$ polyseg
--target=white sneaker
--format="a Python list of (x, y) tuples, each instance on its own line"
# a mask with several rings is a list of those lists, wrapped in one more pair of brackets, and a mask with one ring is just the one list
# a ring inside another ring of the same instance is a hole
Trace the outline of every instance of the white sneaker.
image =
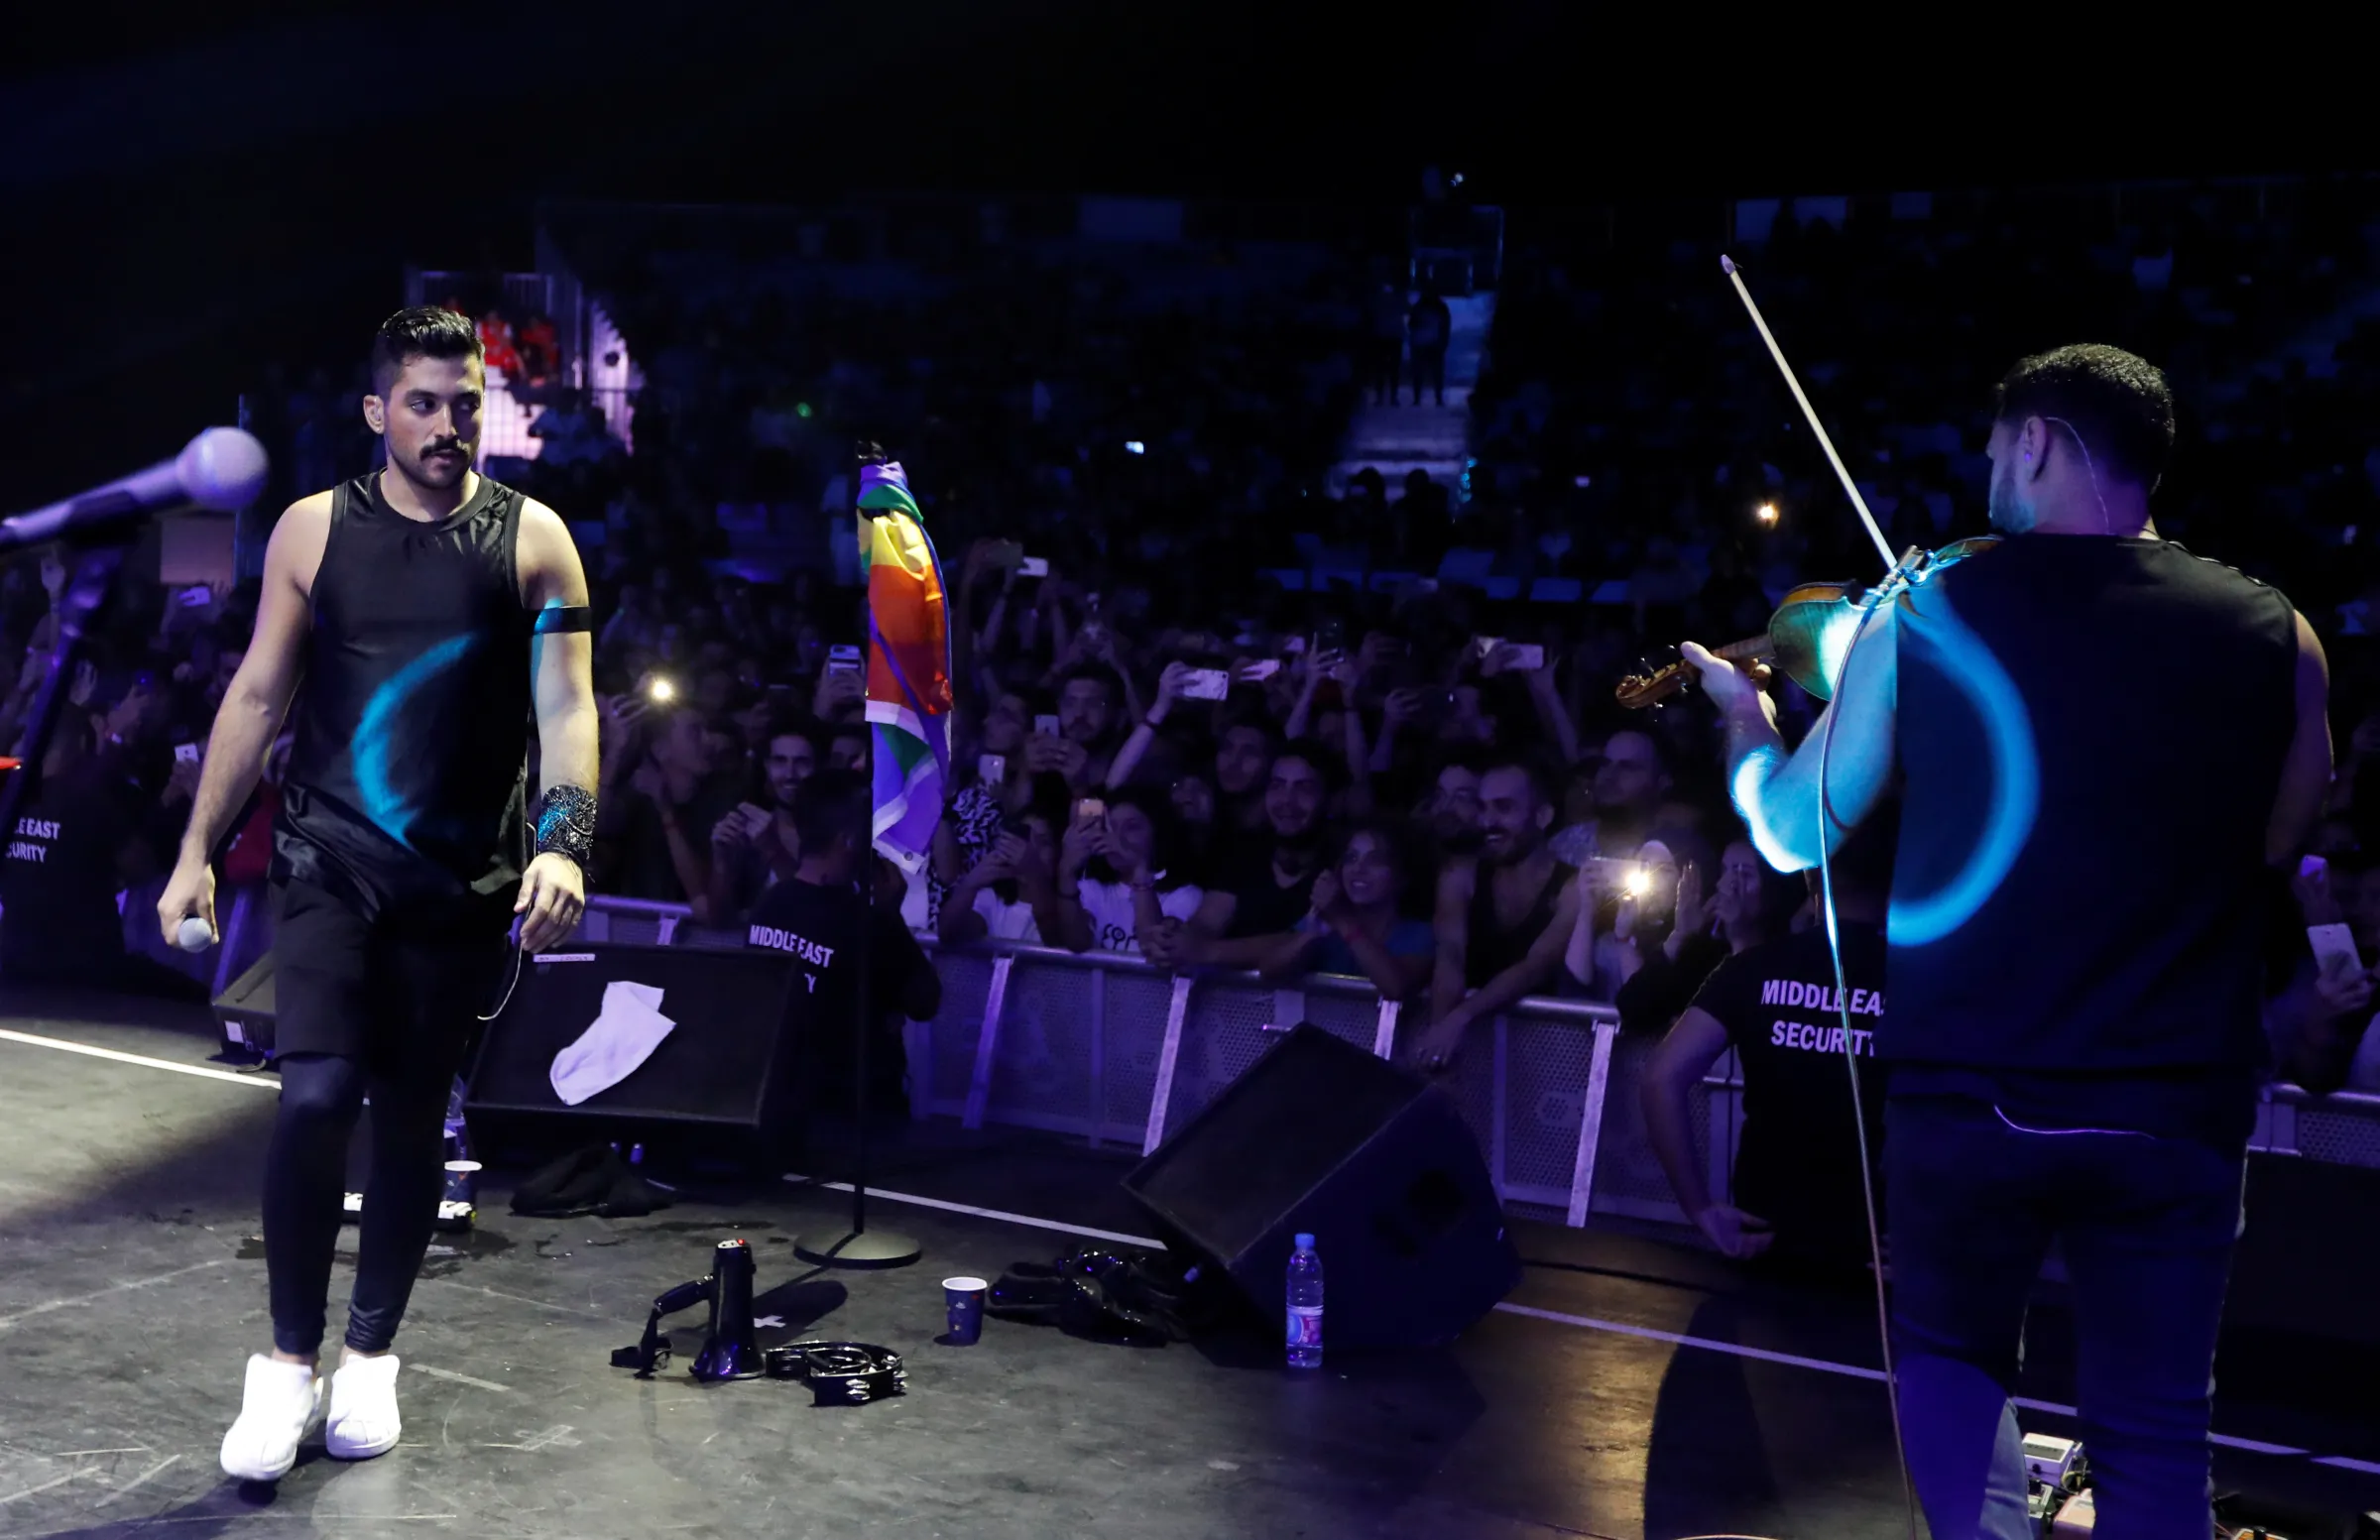
[(328, 1453), (338, 1459), (363, 1460), (385, 1453), (400, 1441), (401, 1421), (394, 1387), (401, 1361), (393, 1355), (348, 1360), (329, 1378), (328, 1415), (325, 1427), (325, 1443)]
[(261, 1481), (276, 1481), (294, 1467), (299, 1444), (321, 1406), (326, 1382), (316, 1377), (312, 1365), (278, 1361), (265, 1354), (255, 1354), (248, 1361), (241, 1413), (224, 1437), (219, 1458), (223, 1471), (237, 1479)]

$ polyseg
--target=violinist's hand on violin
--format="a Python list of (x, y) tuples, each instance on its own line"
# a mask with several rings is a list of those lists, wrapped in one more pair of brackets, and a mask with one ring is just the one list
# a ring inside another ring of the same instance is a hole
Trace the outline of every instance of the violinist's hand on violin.
[(1689, 641), (1681, 646), (1681, 657), (1695, 668), (1703, 688), (1715, 705), (1725, 713), (1749, 708), (1766, 709), (1767, 698), (1760, 689), (1767, 672), (1764, 666), (1748, 672), (1698, 644)]

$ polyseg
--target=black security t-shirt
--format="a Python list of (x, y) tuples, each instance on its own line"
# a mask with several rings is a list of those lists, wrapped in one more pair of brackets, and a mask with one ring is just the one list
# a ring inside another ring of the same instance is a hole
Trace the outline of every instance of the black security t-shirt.
[[(1739, 953), (1718, 966), (1693, 1003), (1725, 1027), (1742, 1066), (1744, 1122), (1734, 1167), (1734, 1205), (1775, 1225), (1779, 1251), (1845, 1260), (1865, 1250), (1866, 1231), (1850, 1088), (1834, 966), (1824, 930), (1816, 928)], [(1883, 1073), (1874, 1056), (1874, 1034), (1883, 1014), (1884, 937), (1875, 926), (1843, 927), (1844, 974), (1848, 983), (1852, 1042), (1859, 1056), (1860, 1088), (1871, 1151), (1881, 1155)]]
[(799, 959), (795, 984), (789, 995), (790, 1026), (810, 1074), (813, 1106), (849, 1107), (857, 1081), (856, 1045), (862, 926), (873, 918), (867, 934), (868, 1012), (875, 1031), (868, 1044), (872, 1104), (887, 1110), (900, 1106), (904, 1072), (900, 1017), (928, 1018), (939, 1006), (939, 983), (932, 966), (892, 905), (879, 905), (871, 912), (856, 888), (834, 888), (796, 879), (774, 884), (754, 904), (747, 933), (748, 945), (785, 952)]
[(8, 834), (0, 872), (0, 977), (27, 980), (94, 975), (124, 960), (123, 923), (115, 898), (123, 884), (118, 859), (135, 831), (124, 798), (113, 785), (68, 783), (46, 785)]

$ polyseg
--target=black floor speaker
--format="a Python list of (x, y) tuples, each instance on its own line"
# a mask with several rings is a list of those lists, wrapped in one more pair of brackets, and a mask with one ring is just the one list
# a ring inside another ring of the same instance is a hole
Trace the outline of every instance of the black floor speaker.
[[(475, 1150), (484, 1154), (535, 1156), (599, 1140), (632, 1140), (678, 1153), (755, 1165), (790, 1154), (800, 1138), (801, 1091), (798, 1054), (787, 1024), (787, 993), (798, 976), (791, 956), (768, 951), (598, 945), (525, 960), (513, 998), (483, 1032), (470, 1073), (465, 1111)], [(552, 1064), (603, 1013), (609, 986), (628, 981), (661, 990), (657, 1011), (675, 1023), (645, 1060), (616, 1084), (574, 1105), (564, 1104), (551, 1083)]]
[(212, 1007), (227, 1043), (270, 1057), (275, 1045), (276, 1003), (276, 953), (269, 951), (214, 1000)]
[(1286, 1320), (1285, 1272), (1297, 1232), (1312, 1232), (1326, 1274), (1326, 1340), (1334, 1347), (1419, 1346), (1447, 1342), (1484, 1315), (1519, 1282), (1520, 1264), (1477, 1141), (1452, 1100), (1434, 1086), (1312, 1025), (1300, 1025), (1126, 1177), (1125, 1187), (1172, 1247), (1227, 1271), (1249, 1300), (1275, 1321)]

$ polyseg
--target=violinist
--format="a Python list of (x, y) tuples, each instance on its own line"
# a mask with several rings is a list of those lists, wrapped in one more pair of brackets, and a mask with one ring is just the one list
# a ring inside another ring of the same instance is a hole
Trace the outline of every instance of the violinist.
[(1817, 725), (1791, 754), (1754, 679), (1702, 647), (1684, 650), (1726, 723), (1730, 787), (1768, 858), (1787, 870), (1812, 867), (1899, 785), (1900, 839), (1888, 919), (1887, 996), (1875, 1045), (1890, 1074), (1884, 1149), (1903, 1440), (1935, 1534), (2026, 1536), (2026, 1478), (2010, 1401), (2027, 1295), (2054, 1242), (2071, 1277), (2080, 1342), (2082, 1434), (2096, 1474), (2099, 1531), (2110, 1536), (2208, 1534), (2210, 1371), (2263, 1060), (2260, 903), (2268, 865), (2291, 861), (2311, 832), (2330, 776), (2325, 657), (2311, 628), (2279, 592), (2158, 537), (2148, 503), (2173, 451), (2174, 402), (2159, 370), (2118, 348), (2083, 344), (2021, 360), (1999, 384), (1988, 447), (1994, 548), (1921, 576), (1870, 617)]

